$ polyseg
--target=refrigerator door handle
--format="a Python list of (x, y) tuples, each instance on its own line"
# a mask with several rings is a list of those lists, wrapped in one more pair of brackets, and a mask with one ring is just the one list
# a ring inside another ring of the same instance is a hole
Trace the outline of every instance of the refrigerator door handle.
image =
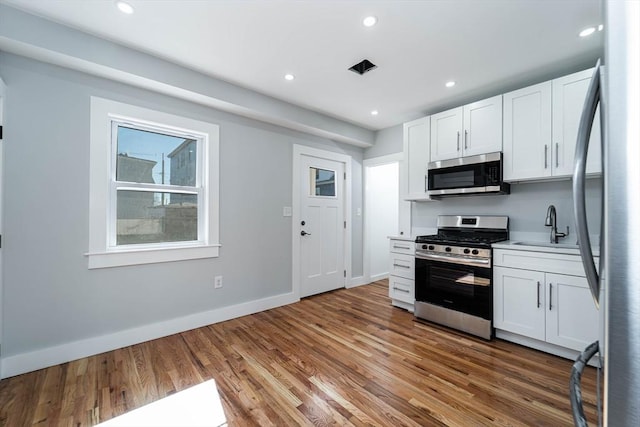
[(591, 131), (597, 107), (600, 100), (600, 59), (598, 59), (588, 90), (580, 121), (576, 145), (573, 178), (573, 193), (575, 221), (580, 253), (590, 290), (596, 306), (599, 307), (599, 300), (600, 286), (598, 273), (594, 261), (587, 223), (585, 200), (585, 180), (587, 156)]

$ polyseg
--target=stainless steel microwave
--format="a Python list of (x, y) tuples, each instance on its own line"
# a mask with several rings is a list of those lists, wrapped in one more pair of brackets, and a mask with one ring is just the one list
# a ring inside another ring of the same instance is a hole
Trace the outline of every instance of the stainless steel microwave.
[(503, 182), (503, 159), (501, 151), (485, 154), (433, 162), (428, 163), (428, 193), (431, 198), (438, 198), (452, 196), (487, 194), (510, 194), (510, 184)]

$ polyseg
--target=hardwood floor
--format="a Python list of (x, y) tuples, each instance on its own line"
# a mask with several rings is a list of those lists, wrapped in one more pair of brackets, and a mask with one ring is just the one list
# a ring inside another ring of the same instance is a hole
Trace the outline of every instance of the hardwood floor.
[[(387, 281), (380, 281), (370, 285), (318, 295), (291, 305), (151, 341), (0, 381), (0, 426), (46, 425), (77, 426), (93, 425), (210, 379), (216, 382), (228, 424), (232, 426), (346, 425), (419, 426), (444, 425), (469, 426), (498, 425), (573, 425), (567, 391), (572, 362), (500, 340), (488, 342), (444, 328), (416, 321), (411, 313), (391, 306), (387, 294)], [(585, 410), (590, 423), (595, 421), (595, 370), (589, 367), (583, 377)]]

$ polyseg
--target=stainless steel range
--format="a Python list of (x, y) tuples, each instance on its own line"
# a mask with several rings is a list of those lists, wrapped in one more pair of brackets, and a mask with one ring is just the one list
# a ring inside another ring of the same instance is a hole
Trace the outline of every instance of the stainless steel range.
[(415, 265), (415, 316), (419, 318), (450, 327), (490, 340), (493, 336), (492, 320), (493, 316), (492, 260), (491, 244), (509, 239), (508, 216), (438, 216), (437, 224), (438, 230), (437, 235), (418, 236), (416, 240)]

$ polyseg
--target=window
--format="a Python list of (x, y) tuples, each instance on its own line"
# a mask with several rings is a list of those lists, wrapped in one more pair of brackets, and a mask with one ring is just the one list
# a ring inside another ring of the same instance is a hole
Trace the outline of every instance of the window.
[(103, 99), (91, 97), (90, 188), (90, 221), (89, 268), (98, 268), (212, 257), (218, 256), (218, 166), (218, 126), (208, 123)]
[(308, 170), (310, 171), (310, 187), (312, 196), (336, 197), (336, 190), (335, 171), (316, 168), (312, 167)]

